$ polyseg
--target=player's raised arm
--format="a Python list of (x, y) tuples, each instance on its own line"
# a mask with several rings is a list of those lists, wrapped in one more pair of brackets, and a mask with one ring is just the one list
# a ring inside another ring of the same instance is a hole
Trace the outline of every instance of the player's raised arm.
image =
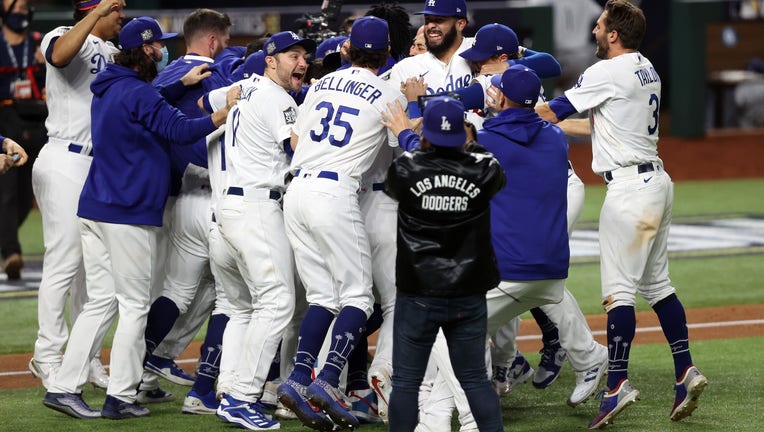
[(76, 6), (77, 10), (82, 12), (90, 10), (86, 16), (79, 21), (68, 31), (54, 42), (49, 49), (50, 53), (45, 53), (46, 57), (51, 64), (58, 67), (66, 66), (79, 52), (88, 35), (92, 32), (102, 18), (105, 18), (111, 14), (116, 14), (115, 25), (120, 26), (124, 16), (123, 9), (125, 6), (125, 0), (105, 0), (99, 2), (96, 0), (78, 2)]

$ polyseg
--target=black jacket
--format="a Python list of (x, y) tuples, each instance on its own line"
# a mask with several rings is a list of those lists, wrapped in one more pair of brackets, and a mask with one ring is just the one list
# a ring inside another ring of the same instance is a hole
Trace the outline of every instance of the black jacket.
[(396, 274), (398, 294), (443, 297), (458, 297), (484, 293), (498, 285), (499, 277), (496, 260), (491, 242), (490, 225), (490, 200), (505, 184), (505, 175), (499, 164), (490, 153), (473, 153), (447, 148), (436, 148), (405, 153), (390, 166), (384, 191), (399, 202), (398, 216)]

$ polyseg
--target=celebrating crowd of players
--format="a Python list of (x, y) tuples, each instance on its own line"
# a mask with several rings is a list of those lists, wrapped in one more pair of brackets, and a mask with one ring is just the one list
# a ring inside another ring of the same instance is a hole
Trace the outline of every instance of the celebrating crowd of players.
[[(310, 428), (326, 431), (385, 421), (392, 431), (450, 430), (453, 409), (458, 411), (461, 430), (503, 431), (499, 397), (530, 377), (538, 389), (552, 385), (567, 358), (577, 378), (567, 404), (575, 407), (590, 398), (608, 375), (599, 410), (589, 428), (602, 428), (640, 395), (626, 375), (635, 326), (634, 301), (638, 291), (656, 311), (674, 357), (676, 400), (669, 417), (677, 421), (691, 414), (708, 382), (692, 363), (683, 308), (669, 282), (666, 246), (674, 189), (657, 153), (660, 78), (638, 48), (646, 27), (643, 12), (625, 0), (609, 0), (594, 29), (599, 59), (565, 95), (545, 103), (540, 80), (561, 74), (554, 57), (520, 46), (513, 30), (499, 23), (482, 26), (474, 38), (462, 36), (468, 22), (465, 0), (426, 0), (422, 36), (411, 33), (408, 12), (396, 4), (380, 4), (353, 22), (350, 34), (317, 43), (288, 31), (266, 36), (255, 49), (229, 46), (229, 16), (207, 8), (191, 12), (183, 25), (187, 53), (170, 63), (164, 41), (171, 38), (151, 16), (125, 21), (125, 1), (74, 1), (76, 25), (52, 30), (41, 43), (47, 63), (48, 142), (34, 166), (46, 248), (39, 307), (40, 328), (30, 369), (48, 389), (43, 404), (73, 417), (122, 419), (150, 415), (144, 404), (172, 400), (174, 396), (160, 388), (157, 375), (192, 387), (183, 402), (183, 413), (210, 414), (249, 430), (279, 430), (279, 419), (297, 419)], [(566, 135), (592, 135), (593, 168), (609, 186), (600, 221), (603, 304), (608, 315), (607, 347), (596, 342), (566, 283), (569, 264), (568, 236), (583, 204), (583, 186), (568, 160)], [(103, 409), (93, 409), (82, 399), (82, 387), (99, 375), (97, 356), (109, 325), (119, 315)], [(545, 335), (541, 363), (535, 373), (515, 345), (520, 313), (531, 310)], [(209, 318), (195, 377), (185, 373), (173, 360)], [(67, 337), (63, 306), (70, 291), (82, 309)], [(367, 366), (367, 336), (379, 329), (372, 365)], [(588, 111), (592, 120), (563, 120), (572, 114)]]

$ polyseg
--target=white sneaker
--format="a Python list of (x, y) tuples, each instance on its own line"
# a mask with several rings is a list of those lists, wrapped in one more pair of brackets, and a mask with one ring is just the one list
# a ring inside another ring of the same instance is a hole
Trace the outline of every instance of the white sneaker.
[(599, 361), (597, 365), (587, 370), (575, 373), (576, 379), (576, 385), (567, 402), (569, 406), (574, 407), (584, 402), (595, 393), (598, 388), (603, 377), (606, 375), (608, 367), (608, 348), (602, 345), (598, 344), (598, 357)]
[(369, 383), (372, 389), (377, 395), (377, 407), (379, 416), (386, 425), (388, 424), (388, 416), (389, 410), (388, 408), (390, 395), (392, 391), (392, 384), (391, 373), (385, 369), (381, 368), (369, 374)]
[(106, 390), (105, 389), (108, 387), (109, 380), (109, 376), (106, 372), (105, 368), (98, 357), (96, 357), (91, 360), (89, 367), (89, 375), (88, 380), (94, 387)]
[(60, 363), (47, 363), (37, 362), (34, 358), (29, 361), (28, 367), (33, 376), (37, 378), (41, 379), (43, 386), (48, 389), (56, 374), (61, 365)]

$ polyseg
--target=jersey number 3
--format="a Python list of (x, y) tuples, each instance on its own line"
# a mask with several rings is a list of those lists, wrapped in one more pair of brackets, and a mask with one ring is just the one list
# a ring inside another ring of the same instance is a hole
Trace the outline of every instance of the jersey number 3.
[(660, 104), (658, 96), (655, 93), (651, 94), (648, 104), (651, 108), (654, 103), (655, 107), (652, 112), (652, 116), (654, 120), (653, 124), (648, 126), (648, 135), (654, 135), (658, 128), (659, 118), (659, 106)]
[[(360, 110), (339, 104), (336, 111), (333, 104), (325, 101), (318, 104), (314, 109), (318, 111), (326, 110), (326, 114), (321, 119), (320, 131), (311, 130), (310, 135), (311, 139), (316, 142), (322, 141), (328, 137), (328, 141), (332, 146), (341, 147), (345, 146), (350, 141), (353, 131), (352, 125), (347, 121), (349, 116), (358, 116)], [(345, 120), (342, 119), (345, 114)]]

